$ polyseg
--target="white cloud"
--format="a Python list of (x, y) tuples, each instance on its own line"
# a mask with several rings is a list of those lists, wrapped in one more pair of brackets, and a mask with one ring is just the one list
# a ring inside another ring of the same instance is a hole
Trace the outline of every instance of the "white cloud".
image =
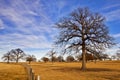
[(119, 2), (118, 4), (112, 4), (104, 7), (103, 10), (107, 10), (113, 8), (119, 7), (120, 6)]
[(118, 9), (105, 13), (106, 18), (107, 16), (107, 21), (119, 21), (120, 19), (120, 15), (119, 17), (120, 11), (120, 9)]
[(120, 14), (120, 4), (118, 3), (116, 3), (112, 4), (114, 3), (111, 4), (105, 5), (99, 10), (104, 13), (105, 17), (106, 17), (108, 22), (115, 21), (119, 21), (120, 19), (119, 12)]
[[(28, 1), (24, 2), (20, 0), (20, 1), (13, 0), (15, 1), (11, 1), (11, 6), (7, 6), (7, 8), (5, 8), (5, 9), (1, 7), (0, 10), (0, 15), (4, 16), (9, 20), (13, 22), (13, 24), (17, 25), (16, 26), (16, 29), (20, 31), (22, 31), (28, 33), (33, 33), (30, 31), (33, 31), (28, 29), (31, 28), (34, 30), (37, 29), (35, 30), (39, 31), (37, 30), (42, 31), (41, 29), (42, 27), (49, 28), (50, 31), (51, 29), (50, 27), (42, 26), (42, 24), (47, 24), (47, 26), (53, 23), (52, 22), (51, 20), (50, 20), (48, 15), (46, 15), (46, 14), (41, 6), (40, 2), (38, 5), (39, 0), (32, 2), (33, 3), (28, 5), (29, 1), (27, 2)], [(37, 16), (38, 19), (37, 20), (35, 16)]]
[(46, 37), (41, 35), (40, 36), (32, 35), (26, 35), (15, 33), (16, 34), (12, 34), (2, 35), (4, 36), (0, 35), (0, 37), (3, 39), (0, 39), (2, 42), (0, 44), (1, 45), (0, 48), (6, 48), (10, 47), (8, 48), (12, 47), (11, 48), (13, 47), (16, 48), (14, 47), (18, 48), (16, 47), (27, 48), (38, 48), (42, 49), (47, 48), (51, 48), (51, 45), (52, 43), (48, 41)]
[(120, 37), (120, 33), (112, 35), (114, 38), (119, 38)]
[[(48, 38), (52, 39), (55, 34), (53, 33), (57, 31), (55, 29), (51, 27), (53, 24), (53, 23), (49, 17), (43, 9), (44, 8), (40, 1), (38, 0), (31, 2), (32, 1), (13, 0), (9, 6), (3, 4), (1, 5), (5, 7), (0, 7), (0, 15), (4, 16), (4, 18), (11, 22), (15, 26), (6, 26), (6, 30), (10, 31), (10, 34), (9, 32), (5, 34), (0, 34), (0, 39), (1, 43), (0, 44), (2, 49), (11, 48), (15, 48), (19, 47), (24, 48), (37, 48), (41, 49), (46, 48), (51, 48), (52, 42)], [(4, 22), (1, 20), (0, 19), (0, 24), (4, 26)]]
[[(31, 53), (35, 53), (37, 55), (38, 53), (42, 54), (43, 52), (44, 54), (48, 51), (47, 50), (42, 52), (43, 51), (38, 50), (32, 51), (27, 50), (26, 49), (48, 49), (52, 47), (52, 40), (54, 37), (52, 36), (56, 35), (56, 29), (52, 28), (53, 24), (52, 20), (50, 19), (50, 15), (46, 14), (49, 12), (54, 13), (59, 13), (60, 15), (60, 11), (64, 6), (65, 5), (64, 2), (60, 1), (60, 5), (56, 0), (56, 3), (52, 3), (59, 9), (59, 11), (53, 10), (51, 10), (51, 5), (47, 3), (49, 2), (44, 1), (48, 4), (47, 5), (43, 5), (40, 0), (11, 0), (13, 1), (8, 1), (11, 3), (7, 5), (3, 3), (5, 2), (4, 1), (0, 1), (0, 16), (1, 16), (9, 22), (8, 24), (5, 24), (0, 18), (0, 27), (1, 25), (0, 29), (5, 28), (6, 31), (9, 31), (5, 34), (0, 34), (0, 52), (3, 53), (4, 53), (12, 49), (17, 48), (21, 48), (26, 50), (25, 53), (26, 52)], [(6, 26), (4, 25), (9, 25), (9, 23), (11, 23), (14, 25), (12, 26)], [(45, 8), (47, 9), (49, 10), (45, 11)], [(53, 8), (55, 8), (54, 6)], [(47, 6), (48, 5), (50, 6)]]

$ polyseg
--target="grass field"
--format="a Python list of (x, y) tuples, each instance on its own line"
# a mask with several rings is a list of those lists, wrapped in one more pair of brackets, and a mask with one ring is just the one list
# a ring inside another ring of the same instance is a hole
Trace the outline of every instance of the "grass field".
[(86, 72), (82, 72), (80, 69), (81, 65), (81, 63), (52, 63), (54, 64), (50, 63), (32, 63), (31, 65), (33, 69), (36, 74), (36, 75), (40, 75), (41, 80), (120, 80), (120, 61), (103, 61), (101, 62), (97, 62), (96, 64), (92, 62), (88, 62), (87, 64), (87, 68), (88, 68)]
[(26, 72), (23, 66), (22, 66), (18, 64), (10, 64), (4, 63), (0, 63), (0, 80), (27, 80), (27, 77)]

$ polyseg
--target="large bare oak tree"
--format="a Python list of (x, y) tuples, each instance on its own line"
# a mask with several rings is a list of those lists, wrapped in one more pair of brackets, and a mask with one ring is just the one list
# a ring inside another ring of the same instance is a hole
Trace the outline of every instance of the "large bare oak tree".
[(60, 46), (62, 48), (67, 51), (68, 50), (72, 52), (77, 53), (82, 51), (82, 65), (81, 69), (84, 70), (86, 70), (86, 52), (92, 50), (98, 51), (98, 52), (105, 49), (106, 48), (108, 48), (112, 46), (113, 44), (113, 39), (109, 34), (108, 28), (105, 23), (105, 17), (104, 17), (98, 13), (94, 13), (88, 10), (90, 9), (87, 8), (79, 8), (75, 10), (74, 10), (69, 16), (65, 17), (55, 24), (59, 31), (60, 29), (60, 33), (56, 42), (54, 43)]

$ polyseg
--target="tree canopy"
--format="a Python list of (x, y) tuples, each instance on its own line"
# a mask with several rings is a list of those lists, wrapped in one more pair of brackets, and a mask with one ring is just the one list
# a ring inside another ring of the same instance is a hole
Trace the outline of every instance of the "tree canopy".
[(7, 53), (3, 55), (2, 59), (5, 61), (7, 61), (7, 63), (8, 63), (13, 60), (13, 58), (10, 51), (7, 52)]
[(26, 60), (27, 61), (28, 61), (30, 65), (31, 61), (36, 61), (36, 57), (33, 55), (27, 55)]
[(23, 51), (23, 49), (22, 51), (19, 47), (18, 49), (12, 49), (11, 52), (13, 55), (13, 57), (16, 62), (17, 64), (19, 60), (24, 58), (26, 55)]
[(69, 52), (78, 53), (80, 53), (82, 49), (82, 68), (80, 69), (85, 70), (86, 68), (86, 63), (85, 58), (87, 50), (88, 51), (94, 51), (98, 52), (105, 49), (105, 48), (109, 48), (110, 47), (114, 44), (113, 42), (113, 38), (109, 35), (109, 31), (108, 28), (105, 23), (105, 17), (104, 17), (98, 13), (94, 13), (92, 12), (87, 8), (79, 8), (75, 10), (68, 16), (63, 18), (59, 21), (56, 23), (56, 27), (60, 32), (58, 38), (55, 43), (57, 45), (65, 50)]

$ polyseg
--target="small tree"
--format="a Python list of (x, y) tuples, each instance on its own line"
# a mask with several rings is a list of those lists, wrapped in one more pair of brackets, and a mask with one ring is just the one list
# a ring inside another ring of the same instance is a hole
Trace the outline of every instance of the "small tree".
[(3, 55), (2, 59), (5, 61), (7, 61), (8, 64), (11, 60), (12, 62), (12, 56), (10, 52), (8, 51), (7, 53)]
[(53, 50), (52, 49), (49, 53), (48, 51), (48, 55), (52, 58), (50, 58), (52, 63), (54, 62), (55, 58), (55, 56), (53, 56), (57, 53)]
[(67, 62), (73, 62), (75, 60), (73, 56), (67, 56), (66, 59)]
[(29, 55), (26, 57), (26, 61), (30, 62), (29, 63), (29, 65), (32, 61), (36, 61), (36, 57), (33, 55)]
[(42, 59), (45, 63), (49, 61), (49, 58), (45, 57), (42, 58)]
[(58, 60), (59, 59), (55, 56), (51, 57), (51, 59), (52, 62), (57, 62)]
[(120, 60), (120, 48), (119, 48), (116, 53), (117, 60)]
[(117, 60), (120, 60), (120, 53), (116, 53)]
[(112, 60), (116, 59), (116, 57), (117, 56), (113, 55), (111, 57)]
[(17, 64), (20, 59), (25, 59), (23, 58), (27, 55), (23, 52), (23, 49), (22, 51), (19, 47), (18, 49), (13, 49), (10, 51), (12, 56), (13, 56), (13, 58), (16, 62)]
[(58, 56), (57, 58), (58, 62), (64, 62), (64, 60), (62, 56)]
[(108, 59), (109, 59), (109, 58), (108, 54), (102, 54), (101, 57), (101, 59), (105, 59), (103, 60)]

